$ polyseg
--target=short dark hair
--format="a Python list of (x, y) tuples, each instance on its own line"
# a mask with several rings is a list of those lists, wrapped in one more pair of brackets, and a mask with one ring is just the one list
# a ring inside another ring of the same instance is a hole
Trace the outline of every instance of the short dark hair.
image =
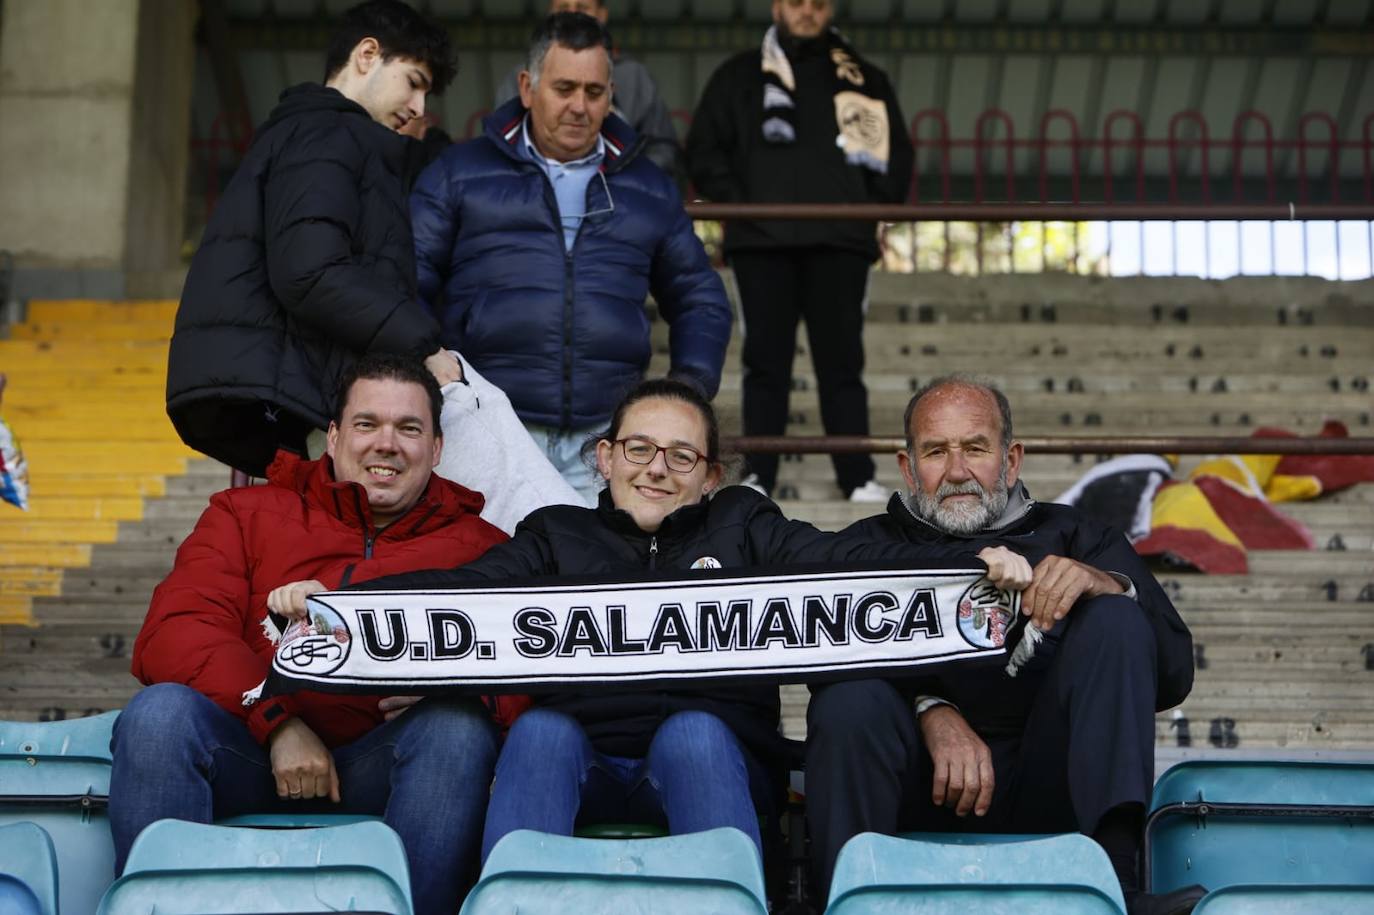
[(695, 408), (700, 415), (706, 428), (706, 459), (714, 464), (726, 463), (721, 455), (719, 423), (713, 407), (696, 384), (679, 378), (658, 378), (642, 380), (629, 389), (617, 405), (606, 430), (589, 438), (582, 447), (583, 458), (590, 464), (594, 463), (597, 444), (603, 440), (615, 442), (619, 437), (624, 416), (632, 406), (642, 401), (653, 398), (661, 398), (683, 402)]
[(420, 362), (412, 357), (389, 353), (370, 353), (361, 357), (342, 375), (336, 392), (334, 418), (335, 425), (343, 426), (344, 412), (352, 387), (360, 380), (392, 380), (417, 384), (424, 389), (430, 403), (433, 431), (436, 436), (442, 436), (441, 419), (443, 396), (439, 383), (431, 372)]
[(325, 64), (325, 81), (332, 79), (347, 63), (351, 52), (364, 38), (371, 37), (379, 42), (384, 62), (400, 56), (427, 64), (432, 80), (431, 92), (437, 95), (444, 91), (457, 73), (457, 61), (446, 29), (428, 19), (400, 0), (368, 0), (345, 11), (329, 42)]
[(555, 44), (573, 51), (582, 51), (590, 48), (601, 47), (607, 51), (608, 67), (610, 63), (610, 40), (606, 31), (596, 19), (583, 13), (569, 12), (560, 12), (552, 14), (541, 20), (532, 32), (527, 57), (526, 68), (530, 75), (532, 84), (537, 85), (544, 61), (550, 48)]
[(914, 446), (912, 430), (912, 421), (920, 401), (940, 388), (949, 387), (964, 387), (985, 391), (994, 399), (1000, 415), (1001, 425), (1000, 433), (1002, 450), (1004, 454), (1008, 451), (1012, 440), (1013, 432), (1011, 409), (1008, 399), (1000, 389), (989, 381), (970, 374), (955, 373), (935, 378), (919, 389), (911, 398), (904, 412), (903, 425), (906, 447), (909, 452)]

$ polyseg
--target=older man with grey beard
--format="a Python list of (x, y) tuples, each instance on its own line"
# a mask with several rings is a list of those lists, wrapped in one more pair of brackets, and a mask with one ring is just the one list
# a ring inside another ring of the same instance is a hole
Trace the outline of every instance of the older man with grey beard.
[[(963, 375), (935, 380), (912, 397), (905, 414), (906, 449), (896, 458), (909, 492), (892, 496), (886, 513), (857, 522), (847, 532), (874, 539), (929, 543), (968, 542), (972, 548), (1002, 544), (1023, 554), (1034, 566), (1033, 584), (1022, 595), (1022, 611), (1045, 638), (1015, 679), (995, 668), (912, 681), (861, 680), (814, 687), (808, 712), (807, 795), (816, 899), (825, 899), (839, 847), (857, 832), (931, 831), (1025, 833), (1080, 831), (1099, 841), (1113, 863), (1132, 913), (1188, 912), (1201, 894), (1194, 888), (1159, 898), (1138, 892), (1137, 860), (1145, 811), (1153, 785), (1154, 713), (1180, 703), (1192, 687), (1192, 636), (1162, 589), (1122, 535), (1085, 518), (1070, 507), (1034, 502), (1020, 480), (1023, 446), (1012, 438), (1011, 406), (997, 388)], [(971, 617), (959, 625), (970, 640), (988, 637)]]

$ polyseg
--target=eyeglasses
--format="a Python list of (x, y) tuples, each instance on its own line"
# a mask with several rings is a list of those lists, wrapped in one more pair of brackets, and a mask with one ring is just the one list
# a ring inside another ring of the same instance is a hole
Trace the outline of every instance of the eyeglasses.
[(692, 472), (702, 460), (710, 460), (706, 456), (692, 448), (678, 445), (662, 446), (643, 438), (629, 437), (615, 441), (621, 446), (625, 459), (634, 464), (647, 465), (652, 463), (660, 451), (664, 454), (666, 467), (672, 471), (684, 474)]

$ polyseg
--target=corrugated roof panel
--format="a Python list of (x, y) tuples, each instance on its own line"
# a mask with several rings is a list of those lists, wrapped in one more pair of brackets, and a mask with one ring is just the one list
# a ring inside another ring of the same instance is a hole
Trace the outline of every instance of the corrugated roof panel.
[(944, 15), (945, 5), (944, 0), (903, 0), (900, 13), (904, 21), (918, 23), (933, 22), (940, 21)]
[[(1036, 135), (1035, 112), (1042, 81), (1049, 79), (1049, 59), (1036, 55), (1010, 55), (1003, 60), (1002, 78), (998, 88), (997, 105), (1011, 117), (1016, 137), (1023, 140)], [(1038, 159), (1022, 148), (1016, 152), (1014, 169), (1017, 175), (1027, 175)], [(999, 150), (992, 161), (1000, 174), (1005, 160), (1004, 153)], [(989, 136), (1003, 137), (1001, 132)]]
[[(948, 59), (941, 55), (916, 55), (907, 57), (895, 73), (889, 73), (901, 104), (908, 132), (916, 116), (922, 111), (943, 106), (943, 98), (937, 98), (939, 70), (942, 62)], [(918, 174), (938, 174), (939, 156), (935, 150), (924, 147), (919, 149), (916, 167)], [(938, 129), (934, 122), (926, 119), (921, 126), (919, 137), (922, 141), (938, 138)]]
[(1000, 6), (1000, 0), (959, 0), (957, 7), (957, 20), (964, 22), (984, 22), (993, 20), (997, 17)]
[(1222, 0), (1218, 13), (1218, 19), (1220, 23), (1228, 25), (1246, 25), (1258, 23), (1261, 19), (1266, 0)]
[(1048, 20), (1051, 8), (1051, 0), (1009, 0), (1006, 16), (1010, 22), (1041, 23)]
[[(1079, 125), (1085, 134), (1099, 138), (1104, 136), (1108, 117), (1116, 110), (1135, 110), (1139, 99), (1141, 82), (1146, 71), (1145, 58), (1138, 56), (1121, 56), (1108, 58), (1103, 78), (1099, 119), (1097, 123)], [(1116, 146), (1112, 159), (1116, 174), (1123, 177), (1133, 173), (1134, 158), (1127, 148)], [(1133, 135), (1130, 124), (1118, 118), (1113, 125), (1112, 137), (1116, 144), (1129, 143)], [(1095, 152), (1083, 160), (1085, 170), (1093, 174), (1103, 169), (1103, 158), (1100, 153)], [(1128, 191), (1122, 190), (1117, 196), (1129, 196)]]
[(1123, 23), (1141, 23), (1153, 21), (1158, 16), (1164, 0), (1110, 0), (1110, 4), (1104, 12), (1103, 18), (1110, 18)]
[[(1320, 182), (1331, 166), (1328, 144), (1333, 133), (1339, 138), (1339, 126), (1333, 131), (1321, 114), (1329, 115), (1332, 121), (1336, 118), (1353, 62), (1349, 60), (1325, 59), (1316, 62), (1302, 98), (1302, 113), (1314, 115), (1302, 131), (1295, 129), (1295, 139), (1305, 137), (1309, 143), (1306, 158), (1306, 174), (1314, 185)], [(1294, 176), (1300, 174), (1297, 155), (1293, 155), (1288, 173)], [(1350, 156), (1352, 161), (1358, 157)]]
[[(531, 12), (529, 4), (523, 0), (479, 0), (478, 12), (485, 17), (494, 20), (506, 20), (522, 18)], [(663, 3), (669, 0), (662, 0)]]
[(1326, 13), (1326, 23), (1334, 25), (1363, 24), (1371, 14), (1371, 9), (1374, 5), (1374, 0), (1330, 0)]
[[(1086, 136), (1087, 130), (1082, 120), (1092, 86), (1093, 58), (1080, 55), (1065, 55), (1057, 58), (1046, 111), (1060, 109), (1067, 110), (1077, 123), (1080, 138)], [(1050, 174), (1071, 174), (1074, 154), (1069, 146), (1056, 147), (1050, 146), (1047, 158)], [(1068, 141), (1071, 136), (1070, 125), (1062, 118), (1056, 118), (1048, 123), (1047, 138), (1056, 141)], [(1041, 124), (1027, 125), (1038, 137), (1041, 132)], [(1038, 155), (1033, 161), (1037, 177), (1040, 167)]]
[(467, 17), (473, 13), (474, 0), (428, 0), (428, 10), (433, 16), (446, 18)]
[[(704, 21), (723, 21), (733, 17), (736, 6), (734, 0), (692, 0), (691, 11), (693, 17)], [(610, 22), (614, 23), (614, 17)]]
[(1070, 23), (1093, 22), (1101, 22), (1104, 18), (1104, 12), (1107, 0), (1064, 0), (1061, 9), (1060, 15), (1063, 20)]
[(1280, 25), (1307, 24), (1313, 22), (1316, 17), (1318, 9), (1318, 0), (1277, 0), (1272, 15), (1272, 23)]
[(891, 17), (892, 7), (892, 0), (850, 0), (845, 18), (850, 21), (862, 23), (885, 22)]
[[(991, 61), (984, 55), (957, 55), (952, 58), (947, 99), (942, 103), (937, 101), (937, 107), (944, 107), (948, 114), (952, 137), (972, 137), (975, 133), (976, 120), (986, 107), (986, 90)], [(954, 172), (971, 173), (973, 160), (971, 153), (964, 150), (956, 150), (950, 155)], [(985, 136), (996, 137), (1005, 135), (999, 131), (990, 129)]]
[(1193, 0), (1167, 0), (1165, 11), (1165, 20), (1172, 24), (1181, 24), (1188, 25), (1203, 22), (1208, 16), (1210, 12), (1209, 4)]
[[(1176, 113), (1186, 110), (1190, 104), (1195, 80), (1198, 76), (1200, 61), (1194, 58), (1166, 57), (1161, 59), (1153, 89), (1151, 106), (1145, 125), (1146, 136), (1152, 138), (1166, 138), (1169, 134), (1169, 123)], [(1146, 174), (1165, 175), (1169, 174), (1169, 155), (1166, 149), (1153, 149), (1146, 153)], [(1176, 139), (1183, 141), (1199, 135), (1197, 129), (1180, 122), (1175, 132)]]
[(641, 14), (645, 20), (658, 21), (676, 19), (695, 11), (691, 9), (692, 5), (685, 0), (655, 0), (651, 3), (641, 3), (639, 7)]
[[(1232, 136), (1235, 119), (1245, 101), (1243, 97), (1253, 63), (1249, 58), (1215, 58), (1211, 64), (1200, 105), (1200, 109), (1209, 126), (1212, 137), (1216, 140)], [(1213, 178), (1228, 177), (1232, 174), (1232, 156), (1229, 151), (1215, 149), (1211, 151), (1210, 171)], [(1197, 174), (1196, 170), (1190, 168), (1190, 174)]]

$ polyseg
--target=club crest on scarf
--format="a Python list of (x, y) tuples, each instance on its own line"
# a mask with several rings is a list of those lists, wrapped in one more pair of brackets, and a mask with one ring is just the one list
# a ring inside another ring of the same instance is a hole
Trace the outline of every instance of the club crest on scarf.
[(282, 635), (277, 651), (279, 657), (300, 671), (318, 674), (326, 674), (338, 669), (347, 659), (352, 643), (351, 635), (342, 618), (334, 609), (323, 605), (312, 605), (310, 617), (293, 622)]
[(996, 587), (985, 578), (970, 586), (959, 600), (957, 617), (959, 631), (969, 644), (981, 648), (1003, 647), (1015, 617), (1012, 599), (1008, 593)]

